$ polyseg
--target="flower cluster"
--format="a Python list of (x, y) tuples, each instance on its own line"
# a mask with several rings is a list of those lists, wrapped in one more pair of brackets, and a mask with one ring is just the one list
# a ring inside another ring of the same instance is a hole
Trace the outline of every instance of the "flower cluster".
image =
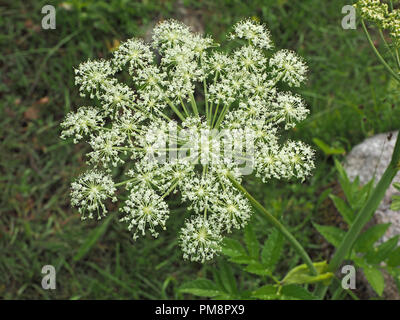
[[(224, 234), (245, 227), (252, 215), (251, 205), (243, 193), (234, 186), (242, 182), (244, 176), (253, 172), (265, 182), (271, 179), (304, 179), (312, 172), (314, 151), (306, 144), (296, 141), (283, 141), (278, 132), (292, 128), (306, 117), (309, 113), (301, 97), (288, 91), (280, 91), (277, 87), (299, 87), (306, 79), (307, 65), (296, 53), (286, 50), (271, 52), (273, 44), (266, 26), (250, 20), (241, 21), (234, 26), (230, 38), (244, 40), (230, 54), (214, 49), (219, 46), (212, 38), (193, 33), (188, 26), (173, 20), (160, 22), (155, 28), (151, 45), (139, 39), (131, 39), (120, 45), (110, 60), (87, 61), (76, 68), (76, 82), (82, 95), (87, 95), (98, 102), (98, 107), (81, 107), (77, 112), (68, 114), (63, 124), (62, 138), (73, 137), (75, 144), (85, 136), (92, 149), (88, 154), (88, 163), (94, 167), (72, 184), (72, 204), (78, 207), (83, 218), (91, 218), (96, 211), (98, 218), (107, 213), (106, 199), (116, 200), (116, 188), (125, 201), (120, 207), (121, 221), (126, 222), (135, 239), (148, 232), (155, 237), (165, 228), (170, 215), (167, 202), (170, 197), (179, 197), (188, 209), (188, 216), (179, 237), (184, 258), (205, 263), (219, 252)], [(126, 179), (115, 184), (111, 178), (116, 166)], [(132, 86), (120, 82), (118, 75), (125, 70)]]
[(362, 17), (365, 19), (373, 22), (383, 29), (388, 30), (393, 39), (396, 43), (400, 43), (400, 10), (398, 9), (389, 8), (388, 4), (380, 0), (360, 0), (354, 5), (359, 11)]

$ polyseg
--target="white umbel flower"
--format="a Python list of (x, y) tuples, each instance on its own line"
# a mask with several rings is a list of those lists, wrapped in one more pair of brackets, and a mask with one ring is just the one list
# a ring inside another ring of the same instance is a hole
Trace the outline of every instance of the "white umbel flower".
[(184, 259), (189, 259), (189, 260), (203, 263), (206, 261), (213, 259), (213, 257), (221, 251), (221, 245), (222, 237), (217, 225), (208, 220), (202, 216), (196, 216), (195, 218), (186, 221), (185, 226), (182, 228), (180, 236), (180, 243), (183, 253)]
[[(126, 222), (135, 239), (149, 230), (154, 237), (165, 228), (169, 213), (167, 201), (179, 199), (187, 208), (191, 216), (186, 222), (180, 235), (180, 242), (185, 259), (202, 262), (208, 261), (221, 250), (220, 245), (225, 233), (245, 227), (253, 212), (246, 197), (236, 188), (252, 171), (266, 183), (271, 179), (305, 179), (313, 168), (313, 150), (304, 143), (285, 140), (279, 133), (294, 126), (309, 114), (300, 96), (279, 90), (278, 82), (285, 82), (290, 86), (299, 86), (305, 79), (307, 68), (303, 60), (291, 51), (281, 50), (274, 54), (266, 51), (273, 48), (269, 32), (264, 25), (249, 20), (241, 21), (234, 26), (232, 38), (244, 40), (228, 54), (215, 49), (218, 45), (211, 37), (193, 33), (188, 26), (173, 20), (159, 22), (155, 28), (151, 45), (139, 39), (131, 39), (121, 44), (111, 60), (89, 60), (76, 69), (76, 82), (83, 94), (89, 93), (99, 106), (82, 108), (68, 115), (63, 123), (63, 137), (75, 137), (75, 142), (86, 136), (92, 150), (87, 154), (89, 165), (123, 175), (120, 182), (113, 184), (110, 176), (88, 173), (89, 178), (73, 185), (73, 203), (82, 212), (105, 211), (103, 201), (112, 195), (117, 186), (124, 202), (119, 209), (126, 215), (121, 220)], [(128, 69), (130, 84), (123, 83), (118, 73)]]
[(212, 217), (216, 222), (217, 224), (222, 226), (227, 232), (231, 232), (233, 228), (236, 229), (241, 229), (246, 225), (250, 218), (252, 213), (252, 209), (250, 204), (248, 200), (238, 193), (233, 190), (229, 190), (229, 192), (224, 192), (214, 196), (213, 206), (211, 208), (214, 213)]
[(97, 214), (98, 220), (108, 212), (103, 202), (110, 197), (114, 203), (117, 200), (114, 194), (116, 190), (114, 183), (111, 177), (99, 171), (93, 170), (80, 176), (76, 181), (71, 184), (71, 204), (77, 207), (83, 221), (87, 218), (92, 219), (94, 214)]
[(103, 125), (104, 121), (99, 111), (92, 107), (82, 107), (76, 112), (72, 112), (68, 113), (61, 125), (64, 129), (61, 134), (61, 138), (65, 139), (68, 137), (74, 137), (74, 143), (76, 143), (83, 138), (84, 135), (87, 135), (97, 128)]
[(95, 96), (99, 98), (101, 94), (101, 90), (109, 86), (114, 84), (116, 80), (109, 77), (115, 74), (115, 70), (112, 66), (110, 62), (105, 60), (88, 60), (87, 62), (83, 63), (77, 68), (75, 70), (75, 84), (80, 86), (80, 90), (81, 96), (85, 96), (87, 92), (90, 94), (90, 98), (94, 98)]
[(265, 25), (257, 23), (257, 22), (251, 19), (247, 19), (239, 22), (234, 26), (234, 32), (230, 35), (231, 39), (240, 38), (249, 41), (253, 45), (262, 49), (268, 50), (272, 48), (273, 44), (271, 39), (269, 30), (267, 29)]
[(288, 50), (284, 49), (279, 51), (274, 54), (270, 60), (270, 64), (272, 68), (272, 74), (276, 77), (287, 83), (291, 87), (299, 87), (301, 83), (305, 81), (306, 75), (308, 69), (302, 58), (299, 57), (295, 52)]
[(272, 104), (273, 108), (274, 108), (279, 121), (285, 123), (285, 129), (293, 128), (297, 123), (303, 120), (308, 116), (309, 110), (305, 108), (303, 99), (300, 96), (291, 94), (290, 92), (281, 92), (276, 96), (276, 100)]
[(144, 68), (151, 64), (154, 60), (154, 56), (149, 46), (145, 44), (143, 40), (139, 39), (130, 39), (123, 43), (122, 43), (114, 53), (114, 57), (113, 62), (117, 70), (122, 70), (125, 65), (129, 62), (129, 73), (134, 75), (136, 68)]
[(125, 206), (121, 210), (127, 214), (120, 220), (129, 222), (128, 230), (133, 230), (133, 239), (137, 240), (139, 231), (144, 236), (147, 227), (153, 237), (157, 237), (160, 233), (155, 229), (160, 228), (165, 231), (165, 223), (169, 216), (169, 210), (165, 201), (150, 188), (142, 188), (136, 187), (131, 190), (128, 200), (125, 202)]

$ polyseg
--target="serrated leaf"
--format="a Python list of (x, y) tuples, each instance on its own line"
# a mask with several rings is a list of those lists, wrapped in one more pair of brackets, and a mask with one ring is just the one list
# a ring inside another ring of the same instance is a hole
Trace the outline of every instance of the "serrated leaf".
[(249, 252), (249, 256), (257, 260), (259, 259), (259, 253), (260, 249), (258, 240), (257, 239), (253, 229), (249, 223), (244, 230), (245, 241), (247, 248)]
[(271, 275), (272, 271), (266, 266), (258, 262), (253, 262), (244, 268), (245, 271), (251, 273), (258, 275), (263, 276)]
[(322, 236), (330, 243), (336, 247), (338, 247), (342, 241), (345, 235), (345, 231), (335, 227), (329, 226), (324, 226), (314, 223), (313, 225)]
[(392, 251), (397, 247), (398, 240), (400, 236), (400, 235), (398, 235), (394, 237), (381, 244), (374, 250), (369, 251), (366, 256), (366, 260), (370, 263), (375, 264), (377, 264), (387, 259)]
[(334, 203), (334, 204), (336, 208), (339, 212), (343, 218), (345, 222), (349, 225), (350, 225), (353, 223), (354, 219), (354, 214), (353, 210), (349, 207), (343, 199), (339, 197), (334, 195), (330, 195), (330, 197)]
[(265, 285), (252, 292), (251, 295), (252, 297), (264, 300), (271, 300), (278, 299), (279, 297), (277, 293), (278, 289), (279, 288), (274, 285)]
[(111, 220), (113, 219), (113, 215), (111, 213), (103, 222), (102, 224), (98, 226), (93, 230), (91, 231), (89, 235), (81, 246), (76, 254), (73, 258), (74, 261), (78, 261), (82, 259), (86, 255), (99, 239), (106, 231), (109, 225)]
[(222, 261), (221, 261), (219, 265), (218, 271), (214, 274), (217, 278), (216, 282), (218, 283), (220, 288), (224, 291), (231, 294), (237, 294), (237, 289), (236, 280), (230, 267), (226, 262)]
[(229, 238), (225, 238), (222, 245), (222, 253), (230, 257), (247, 256), (247, 252), (246, 251), (238, 240), (233, 239)]
[(184, 284), (178, 289), (182, 293), (187, 293), (203, 297), (216, 297), (216, 296), (225, 294), (227, 294), (220, 290), (219, 290), (215, 283), (207, 279), (198, 279), (191, 281)]
[(355, 243), (354, 247), (357, 252), (367, 252), (367, 251), (372, 249), (373, 248), (373, 244), (379, 240), (385, 233), (389, 227), (391, 225), (389, 224), (378, 224), (371, 227), (361, 234), (357, 239)]
[(262, 263), (268, 267), (272, 272), (274, 268), (282, 254), (284, 242), (284, 238), (282, 234), (278, 230), (274, 229), (271, 234), (266, 241), (262, 249), (261, 255), (261, 259)]
[(319, 299), (310, 292), (301, 286), (292, 284), (293, 285), (286, 285), (282, 287), (281, 292), (281, 293), (285, 299), (307, 300), (315, 300)]
[(381, 297), (384, 289), (384, 278), (380, 270), (376, 268), (371, 266), (368, 266), (362, 269), (366, 278), (376, 293)]

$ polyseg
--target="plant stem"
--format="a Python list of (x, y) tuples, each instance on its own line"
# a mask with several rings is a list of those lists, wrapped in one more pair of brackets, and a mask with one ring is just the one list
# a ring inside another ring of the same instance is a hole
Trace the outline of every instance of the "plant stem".
[(254, 199), (242, 185), (238, 182), (236, 180), (229, 172), (227, 176), (232, 183), (234, 187), (240, 191), (250, 202), (255, 209), (266, 217), (269, 223), (273, 225), (291, 244), (293, 247), (301, 257), (313, 275), (318, 275), (318, 273), (310, 258), (303, 247), (301, 245), (296, 239), (286, 228), (283, 224), (282, 224), (261, 205), (258, 201)]
[[(352, 248), (358, 236), (367, 222), (369, 221), (377, 209), (392, 181), (396, 175), (399, 169), (400, 153), (400, 134), (398, 134), (391, 161), (366, 203), (361, 210), (342, 241), (329, 264), (328, 271), (335, 272)], [(385, 61), (374, 45), (363, 20), (361, 20), (362, 27), (369, 43), (372, 49), (380, 61), (392, 77), (393, 76), (400, 83), (400, 78)], [(323, 299), (327, 291), (328, 287), (318, 284), (315, 290), (316, 295)]]
[(194, 97), (192, 93), (190, 93), (190, 99), (192, 107), (193, 110), (195, 115), (198, 116), (199, 114), (196, 102)]
[[(350, 251), (353, 245), (366, 223), (370, 220), (384, 197), (384, 196), (392, 181), (396, 175), (399, 169), (400, 153), (400, 134), (398, 134), (391, 161), (372, 193), (363, 207), (356, 217), (356, 218), (335, 253), (328, 266), (328, 272), (335, 272)], [(316, 294), (322, 298), (323, 298), (327, 290), (327, 287), (319, 285), (316, 289)]]
[(400, 134), (398, 134), (391, 161), (370, 197), (356, 218), (343, 240), (331, 261), (329, 265), (329, 271), (335, 271), (350, 249), (364, 226), (367, 223), (378, 207), (397, 172), (399, 168), (400, 152)]
[(375, 54), (382, 64), (386, 69), (396, 80), (400, 82), (400, 78), (398, 74), (394, 72), (392, 68), (388, 65), (384, 59), (376, 48), (365, 25), (365, 24), (362, 18), (361, 22), (364, 32), (371, 47)]

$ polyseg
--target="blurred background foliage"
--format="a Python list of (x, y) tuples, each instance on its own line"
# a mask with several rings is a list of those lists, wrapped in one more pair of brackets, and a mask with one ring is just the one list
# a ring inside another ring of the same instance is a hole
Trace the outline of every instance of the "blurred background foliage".
[[(298, 91), (305, 99), (311, 111), (310, 117), (287, 135), (311, 143), (318, 151), (318, 164), (313, 176), (305, 183), (272, 181), (267, 186), (255, 179), (249, 179), (246, 186), (274, 215), (282, 217), (315, 260), (329, 257), (329, 247), (312, 227), (312, 222), (339, 225), (338, 216), (327, 195), (337, 186), (332, 156), (340, 160), (356, 144), (371, 135), (400, 127), (398, 87), (385, 73), (370, 49), (360, 27), (355, 30), (343, 30), (341, 8), (350, 1), (344, 0), (329, 1), (311, 0), (296, 1), (282, 0), (257, 0), (248, 2), (236, 0), (129, 1), (125, 0), (95, 1), (38, 1), (0, 0), (0, 160), (0, 298), (75, 299), (177, 299), (194, 297), (180, 293), (177, 289), (183, 282), (208, 274), (218, 261), (202, 265), (182, 261), (176, 235), (183, 222), (186, 211), (177, 198), (168, 228), (158, 239), (143, 238), (133, 243), (125, 225), (119, 224), (115, 213), (101, 223), (81, 222), (78, 213), (69, 205), (69, 186), (72, 179), (85, 169), (84, 153), (89, 149), (84, 143), (76, 145), (59, 139), (59, 124), (66, 113), (89, 102), (80, 97), (74, 83), (74, 67), (89, 58), (108, 57), (120, 42), (134, 36), (149, 38), (154, 24), (161, 19), (174, 18), (182, 20), (209, 34), (229, 48), (225, 36), (235, 22), (248, 16), (266, 23), (270, 29), (277, 48), (292, 48), (306, 59), (310, 70), (308, 83)], [(41, 267), (47, 264), (55, 265), (57, 272), (57, 290), (47, 292), (41, 288)], [(42, 30), (41, 25), (41, 8), (47, 4), (55, 5), (56, 10), (56, 30)], [(260, 284), (261, 279), (236, 269), (237, 282), (241, 287), (250, 289)], [(259, 240), (264, 241), (272, 231), (262, 218), (254, 215), (253, 226)], [(286, 245), (284, 258), (276, 270), (287, 270), (299, 263), (299, 257)], [(376, 46), (380, 45), (379, 37), (373, 34)], [(239, 232), (233, 235), (239, 239), (244, 236)]]

